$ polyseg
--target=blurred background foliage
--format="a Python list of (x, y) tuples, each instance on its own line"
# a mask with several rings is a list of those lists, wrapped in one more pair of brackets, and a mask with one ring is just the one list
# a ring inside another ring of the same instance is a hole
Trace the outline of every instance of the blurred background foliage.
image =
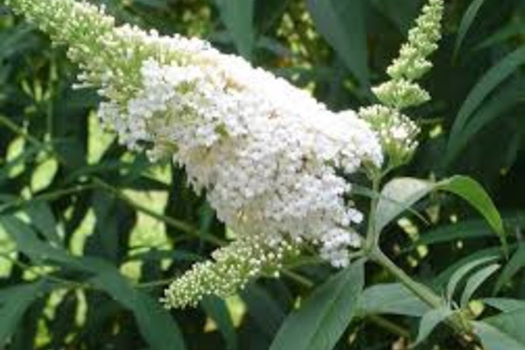
[[(324, 265), (289, 268), (280, 280), (259, 280), (238, 296), (225, 301), (209, 298), (196, 310), (165, 311), (157, 301), (167, 283), (228, 239), (230, 233), (215, 218), (211, 207), (187, 188), (184, 172), (167, 164), (150, 164), (143, 155), (126, 152), (110, 133), (103, 132), (96, 119), (97, 96), (92, 90), (72, 90), (77, 69), (66, 60), (64, 47), (53, 47), (47, 38), (2, 6), (0, 26), (0, 349), (131, 349), (250, 350), (267, 349), (287, 313), (333, 271)], [(525, 299), (525, 247), (520, 245), (525, 218), (525, 81), (523, 69), (525, 62), (525, 0), (447, 0), (444, 35), (439, 52), (433, 57), (435, 68), (424, 82), (434, 98), (431, 103), (410, 112), (425, 130), (414, 162), (394, 174), (436, 179), (455, 174), (471, 175), (485, 185), (503, 214), (512, 249), (512, 266), (503, 266), (505, 273), (484, 286), (485, 293)], [(374, 103), (369, 87), (385, 79), (385, 68), (396, 54), (423, 2), (418, 0), (101, 0), (121, 22), (129, 22), (167, 34), (177, 33), (206, 38), (223, 51), (237, 53), (308, 90), (335, 111)], [(452, 197), (437, 195), (417, 205), (427, 222), (406, 217), (385, 234), (385, 248), (405, 270), (428, 281), (440, 281), (460, 263), (495, 252), (496, 240), (488, 227), (465, 206)], [(336, 349), (406, 349), (417, 328), (417, 319), (375, 313), (352, 323)], [(439, 329), (420, 349), (447, 349), (470, 348), (449, 338), (445, 329)], [(368, 284), (392, 281), (383, 270), (371, 267), (368, 272)]]

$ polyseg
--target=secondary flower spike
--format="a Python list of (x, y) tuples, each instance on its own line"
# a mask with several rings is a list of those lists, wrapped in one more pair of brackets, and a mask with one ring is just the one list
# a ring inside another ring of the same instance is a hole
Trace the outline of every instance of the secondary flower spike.
[(423, 7), (422, 13), (416, 21), (416, 26), (408, 32), (408, 42), (401, 47), (400, 54), (388, 68), (387, 72), (391, 79), (372, 89), (382, 104), (362, 108), (359, 112), (360, 116), (369, 123), (379, 135), (384, 152), (388, 159), (388, 168), (394, 168), (409, 162), (418, 145), (417, 138), (420, 132), (419, 127), (400, 111), (406, 108), (416, 106), (428, 101), (431, 96), (416, 81), (432, 68), (432, 63), (427, 59), (438, 47), (437, 43), (441, 37), (441, 25), (444, 9), (444, 0), (431, 0)]
[(375, 132), (352, 111), (333, 113), (307, 93), (266, 71), (253, 67), (242, 58), (220, 53), (204, 41), (177, 36), (165, 37), (127, 25), (116, 27), (113, 18), (104, 14), (104, 10), (83, 2), (71, 0), (6, 0), (9, 5), (52, 36), (53, 41), (69, 45), (69, 57), (81, 66), (80, 85), (95, 86), (103, 100), (99, 113), (104, 124), (116, 131), (121, 141), (131, 149), (145, 149), (151, 157), (169, 156), (186, 170), (191, 183), (197, 191), (204, 190), (218, 217), (238, 234), (238, 241), (212, 254), (215, 260), (196, 265), (169, 288), (165, 298), (169, 305), (179, 307), (196, 304), (204, 295), (215, 294), (224, 297), (245, 285), (249, 279), (280, 267), (285, 257), (296, 255), (298, 249), (305, 245), (315, 247), (322, 257), (338, 268), (349, 263), (349, 249), (360, 246), (361, 240), (354, 228), (364, 219), (349, 198), (352, 188), (344, 176), (358, 172), (363, 166), (380, 167), (383, 159), (381, 146)]

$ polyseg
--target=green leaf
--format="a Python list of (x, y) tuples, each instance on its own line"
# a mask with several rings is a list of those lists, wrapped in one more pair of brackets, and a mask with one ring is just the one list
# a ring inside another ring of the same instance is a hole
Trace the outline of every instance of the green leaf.
[[(474, 219), (476, 220), (466, 220), (447, 225), (441, 225), (430, 231), (426, 232), (419, 237), (415, 242), (411, 243), (408, 247), (403, 249), (404, 253), (409, 252), (415, 249), (419, 246), (426, 246), (441, 243), (450, 242), (456, 240), (464, 240), (484, 237), (489, 236), (494, 234), (492, 229), (485, 220)], [(513, 213), (503, 213), (502, 218), (505, 226), (518, 228), (525, 227), (525, 216), (520, 212)]]
[(497, 294), (505, 284), (512, 280), (512, 279), (525, 265), (525, 244), (519, 244), (518, 248), (514, 254), (508, 262), (504, 267), (499, 275), (495, 285), (493, 294)]
[(480, 338), (483, 345), (486, 350), (525, 350), (525, 342), (520, 341), (509, 335), (501, 331), (497, 328), (483, 322), (473, 322), (474, 326), (474, 331)]
[[(259, 33), (264, 33), (269, 30), (277, 23), (281, 20), (283, 14), (287, 9), (291, 1), (292, 0), (266, 0), (264, 1), (255, 1), (255, 18), (254, 20)], [(266, 37), (268, 39), (272, 40), (272, 38)], [(260, 45), (260, 39), (258, 44)]]
[(390, 314), (420, 317), (429, 311), (429, 306), (418, 298), (410, 291), (400, 283), (394, 283), (390, 284), (377, 284), (364, 290), (359, 299), (358, 310), (358, 315), (383, 314)]
[(186, 251), (173, 249), (171, 250), (164, 250), (152, 249), (145, 252), (141, 253), (134, 254), (126, 257), (125, 261), (157, 261), (168, 260), (180, 262), (199, 262), (205, 260), (203, 256), (193, 253)]
[(347, 0), (343, 1), (337, 0), (307, 0), (306, 4), (309, 12), (318, 30), (339, 55), (346, 66), (354, 75), (364, 87), (370, 86), (369, 79), (369, 74), (367, 60), (367, 39), (365, 19), (365, 12), (366, 0)]
[(62, 246), (62, 241), (57, 231), (57, 223), (49, 205), (45, 202), (41, 201), (30, 201), (25, 208), (25, 210), (29, 216), (33, 225), (51, 242), (59, 246)]
[(461, 197), (481, 213), (494, 230), (499, 236), (505, 253), (508, 249), (502, 220), (500, 215), (489, 196), (479, 184), (471, 178), (463, 176), (455, 176), (437, 183), (413, 178), (397, 178), (392, 180), (386, 184), (381, 193), (381, 197), (378, 203), (374, 220), (374, 228), (375, 232), (380, 233), (385, 227), (402, 213), (433, 190), (440, 190), (453, 193)]
[(482, 5), (484, 4), (485, 0), (473, 0), (467, 9), (461, 21), (455, 46), (453, 56), (457, 57), (460, 48), (467, 33), (475, 19)]
[(523, 23), (518, 21), (519, 22), (509, 22), (502, 26), (495, 32), (487, 37), (480, 43), (475, 46), (474, 50), (479, 51), (512, 39), (514, 37), (521, 35), (524, 31), (524, 27)]
[(500, 264), (493, 264), (488, 266), (473, 274), (471, 278), (467, 282), (466, 286), (461, 297), (460, 305), (464, 308), (468, 304), (476, 290), (495, 272), (500, 268)]
[(231, 36), (236, 48), (239, 53), (246, 58), (251, 58), (255, 41), (255, 36), (253, 20), (254, 14), (254, 0), (215, 0), (219, 8), (222, 20)]
[(285, 321), (272, 344), (269, 350), (328, 350), (333, 348), (348, 326), (356, 312), (359, 297), (364, 285), (364, 260), (359, 260), (330, 279), (317, 289), (313, 293), (298, 310), (294, 311)]
[(423, 316), (420, 323), (418, 334), (415, 344), (418, 344), (425, 340), (435, 328), (439, 324), (449, 318), (455, 311), (445, 307), (440, 308), (431, 310), (424, 315)]
[[(457, 139), (458, 135), (462, 132), (471, 116), (479, 107), (489, 94), (506, 79), (516, 72), (519, 67), (525, 63), (525, 48), (522, 47), (509, 54), (488, 71), (479, 81), (469, 94), (459, 111), (451, 130), (450, 137), (451, 140)], [(451, 145), (449, 142), (448, 148), (450, 151)]]
[(525, 323), (525, 309), (521, 309), (513, 310), (515, 311), (501, 313), (495, 316), (484, 319), (483, 321), (495, 327), (502, 332), (503, 332), (525, 346), (525, 334), (523, 326)]
[(507, 242), (502, 220), (499, 213), (490, 197), (479, 183), (468, 177), (464, 176), (455, 176), (451, 178), (443, 181), (438, 184), (438, 189), (453, 193), (461, 197), (482, 214), (494, 231), (498, 234), (505, 253), (508, 252)]
[(186, 349), (181, 332), (177, 324), (167, 311), (162, 307), (158, 301), (154, 300), (148, 295), (140, 291), (134, 289), (126, 278), (120, 274), (117, 269), (109, 265), (97, 276), (90, 280), (97, 288), (105, 291), (117, 301), (128, 309), (132, 311), (141, 333), (150, 346), (154, 350), (182, 350)]
[(375, 221), (375, 231), (380, 232), (391, 222), (395, 219), (402, 213), (414, 205), (418, 201), (424, 197), (436, 187), (435, 183), (428, 181), (412, 178), (396, 178), (387, 183), (382, 190), (380, 199), (377, 206)]
[(0, 347), (4, 347), (6, 343), (11, 335), (15, 332), (24, 314), (34, 300), (38, 298), (40, 294), (46, 292), (50, 285), (45, 282), (40, 281), (34, 283), (15, 286), (0, 291)]
[(521, 300), (505, 298), (485, 298), (480, 301), (495, 308), (503, 312), (507, 313), (512, 312), (518, 310), (525, 310), (525, 301)]
[(501, 88), (476, 111), (462, 131), (450, 136), (446, 157), (446, 161), (450, 164), (455, 161), (464, 149), (473, 141), (474, 137), (490, 123), (499, 118), (505, 117), (507, 112), (517, 105), (522, 99), (525, 94), (525, 82), (522, 78), (518, 77), (511, 81)]
[(453, 298), (457, 286), (462, 279), (469, 273), (476, 268), (486, 264), (495, 260), (497, 258), (493, 256), (487, 257), (482, 257), (466, 263), (458, 268), (451, 276), (447, 286), (446, 297), (450, 302)]
[(456, 261), (455, 261), (443, 271), (439, 273), (437, 277), (433, 279), (433, 284), (442, 286), (447, 284), (454, 273), (460, 268), (464, 265), (484, 257), (491, 257), (494, 259), (500, 259), (503, 257), (502, 253), (501, 248), (497, 247), (492, 247), (479, 250)]
[(264, 333), (264, 334), (273, 339), (279, 328), (286, 317), (285, 311), (273, 297), (264, 289), (254, 284), (253, 284), (240, 293), (248, 307), (247, 312), (257, 325)]
[(75, 257), (68, 254), (65, 250), (52, 246), (38, 238), (36, 232), (26, 223), (14, 216), (0, 216), (0, 223), (15, 242), (18, 250), (37, 262), (51, 262), (59, 265), (65, 268), (74, 269), (93, 273), (97, 273), (103, 265), (100, 260), (87, 257)]
[(408, 32), (418, 12), (419, 5), (417, 1), (410, 1), (388, 0), (372, 0), (371, 3), (383, 14), (392, 22), (399, 28), (400, 32)]
[(230, 313), (224, 301), (214, 296), (209, 296), (202, 300), (201, 304), (203, 308), (209, 316), (213, 319), (217, 326), (219, 330), (222, 334), (226, 342), (226, 348), (229, 350), (234, 350), (238, 349), (238, 342), (236, 333), (232, 318)]
[(0, 35), (0, 59), (4, 60), (21, 52), (32, 49), (37, 44), (37, 40), (33, 26), (27, 23), (21, 23), (15, 27), (3, 29), (3, 31)]

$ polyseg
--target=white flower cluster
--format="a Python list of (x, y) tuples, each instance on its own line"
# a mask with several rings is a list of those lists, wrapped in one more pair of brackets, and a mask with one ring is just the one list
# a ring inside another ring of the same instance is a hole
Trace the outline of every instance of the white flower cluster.
[(375, 105), (359, 109), (359, 114), (362, 118), (374, 126), (380, 139), (384, 151), (389, 157), (389, 165), (393, 168), (404, 164), (409, 161), (418, 146), (417, 137), (420, 131), (419, 127), (405, 115), (388, 107), (380, 105)]
[[(165, 154), (185, 168), (196, 190), (204, 190), (217, 215), (239, 235), (239, 241), (230, 249), (221, 250), (215, 255), (216, 263), (199, 264), (171, 288), (172, 296), (167, 298), (173, 305), (188, 304), (206, 290), (223, 295), (244, 284), (244, 277), (227, 284), (227, 278), (214, 278), (214, 271), (228, 262), (224, 276), (252, 276), (261, 272), (250, 263), (250, 269), (243, 269), (248, 253), (257, 260), (286, 243), (298, 247), (307, 244), (318, 247), (321, 256), (336, 266), (348, 265), (350, 248), (359, 246), (361, 240), (354, 229), (364, 216), (353, 207), (350, 197), (352, 188), (345, 177), (359, 171), (363, 165), (378, 168), (382, 162), (382, 153), (378, 138), (366, 122), (358, 118), (354, 112), (333, 113), (307, 93), (264, 70), (254, 68), (242, 58), (222, 54), (202, 40), (179, 37), (163, 37), (154, 32), (147, 33), (131, 26), (114, 27), (112, 19), (92, 5), (72, 0), (7, 0), (8, 4), (51, 34), (54, 40), (70, 46), (69, 56), (85, 71), (80, 77), (82, 83), (98, 87), (100, 95), (107, 100), (100, 107), (100, 116), (106, 125), (117, 131), (122, 142), (132, 149), (146, 148), (153, 159)], [(254, 248), (253, 242), (263, 242), (264, 249)], [(183, 291), (198, 288), (198, 294)]]
[(420, 105), (430, 100), (430, 96), (428, 92), (422, 89), (418, 84), (403, 79), (401, 80), (391, 80), (373, 88), (373, 91), (378, 98), (384, 105), (393, 107), (394, 108), (400, 110), (413, 106)]
[(355, 173), (367, 161), (376, 166), (381, 165), (382, 157), (378, 141), (367, 125), (352, 112), (332, 113), (306, 93), (265, 71), (253, 68), (241, 58), (224, 55), (210, 48), (199, 52), (201, 64), (184, 66), (174, 65), (162, 65), (152, 59), (145, 61), (142, 69), (143, 89), (124, 106), (115, 101), (102, 104), (101, 118), (118, 131), (122, 139), (132, 148), (142, 141), (154, 144), (150, 152), (155, 155), (169, 151), (175, 162), (185, 167), (191, 182), (197, 190), (205, 189), (210, 202), (217, 212), (217, 216), (242, 236), (281, 239), (313, 243), (321, 247), (321, 254), (335, 266), (345, 266), (348, 262), (348, 248), (359, 246), (359, 238), (352, 228), (363, 220), (361, 215), (344, 196), (350, 193), (351, 186), (337, 171), (347, 174)]
[(236, 241), (227, 246), (212, 253), (213, 261), (209, 260), (201, 263), (194, 264), (191, 269), (175, 280), (165, 292), (165, 296), (163, 300), (167, 307), (183, 308), (195, 305), (206, 296), (213, 295), (225, 298), (234, 294), (239, 290), (243, 288), (254, 278), (262, 275), (278, 277), (284, 261), (296, 257), (300, 252), (294, 245), (284, 241), (276, 241), (247, 239)]

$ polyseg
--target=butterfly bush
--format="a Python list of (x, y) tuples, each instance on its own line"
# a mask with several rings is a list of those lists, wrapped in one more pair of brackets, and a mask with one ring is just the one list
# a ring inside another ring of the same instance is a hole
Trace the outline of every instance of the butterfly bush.
[(187, 172), (190, 184), (198, 192), (203, 192), (221, 220), (236, 233), (236, 241), (212, 253), (212, 260), (196, 264), (166, 289), (165, 300), (168, 306), (181, 307), (194, 305), (206, 295), (230, 296), (258, 275), (277, 275), (285, 262), (299, 255), (304, 247), (314, 248), (321, 257), (336, 267), (348, 266), (351, 249), (361, 247), (361, 237), (356, 230), (364, 218), (352, 201), (353, 186), (347, 179), (360, 172), (367, 174), (382, 168), (384, 153), (390, 158), (406, 160), (415, 148), (418, 129), (399, 109), (428, 100), (428, 94), (413, 82), (430, 67), (425, 58), (434, 48), (439, 32), (439, 16), (442, 1), (431, 0), (398, 59), (388, 71), (392, 80), (374, 90), (383, 104), (362, 109), (359, 116), (355, 111), (332, 112), (306, 92), (262, 69), (253, 67), (240, 57), (220, 53), (203, 40), (178, 36), (167, 37), (129, 25), (116, 26), (113, 18), (105, 14), (104, 8), (72, 0), (6, 0), (9, 5), (51, 36), (55, 43), (68, 45), (68, 56), (82, 68), (77, 87), (95, 87), (103, 100), (98, 113), (103, 124), (117, 133), (120, 141), (132, 150), (144, 150), (152, 160), (169, 156)]

